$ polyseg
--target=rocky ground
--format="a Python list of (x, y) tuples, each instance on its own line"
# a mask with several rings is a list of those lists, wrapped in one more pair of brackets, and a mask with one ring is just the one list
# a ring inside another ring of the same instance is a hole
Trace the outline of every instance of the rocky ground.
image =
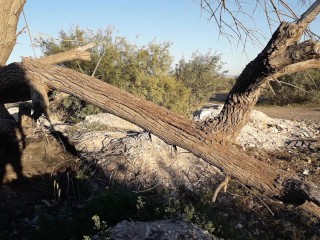
[[(222, 175), (218, 169), (180, 148), (176, 149), (132, 124), (106, 113), (88, 117), (77, 125), (70, 125), (57, 121), (53, 121), (55, 129), (63, 134), (67, 139), (60, 136), (52, 137), (45, 130), (48, 123), (43, 120), (44, 130), (39, 131), (37, 137), (30, 141), (20, 158), (25, 179), (16, 180), (18, 176), (14, 169), (3, 166), (6, 173), (3, 177), (3, 184), (0, 194), (0, 209), (3, 213), (0, 221), (5, 227), (0, 233), (0, 238), (21, 239), (21, 232), (35, 231), (40, 228), (41, 218), (40, 212), (45, 211), (50, 218), (54, 212), (66, 219), (65, 204), (70, 204), (82, 210), (84, 204), (92, 198), (91, 194), (99, 192), (105, 187), (112, 188), (119, 185), (136, 194), (160, 193), (170, 197), (182, 197), (192, 203), (194, 208), (201, 209), (203, 205), (198, 204), (200, 199), (209, 199), (206, 204), (211, 201), (213, 188), (221, 181)], [(219, 196), (217, 204), (210, 203), (205, 211), (213, 218), (216, 225), (214, 233), (226, 239), (306, 239), (320, 239), (318, 218), (304, 212), (301, 206), (285, 205), (278, 201), (260, 197), (253, 191), (233, 180), (228, 192)], [(283, 169), (293, 169), (302, 177), (317, 182), (320, 175), (320, 126), (316, 123), (271, 118), (259, 111), (253, 111), (249, 122), (243, 129), (237, 141), (248, 153)], [(181, 222), (160, 222), (137, 223), (121, 222), (114, 229), (114, 239), (160, 239), (155, 237), (170, 228), (183, 231), (168, 239), (179, 239), (179, 234), (189, 234), (189, 239), (206, 239), (203, 234), (208, 234), (183, 222), (185, 213), (182, 213)], [(212, 105), (202, 109), (194, 114), (194, 120), (199, 121), (215, 116), (221, 109), (221, 105)], [(84, 178), (89, 178), (85, 194), (81, 194), (80, 183)], [(76, 156), (64, 151), (71, 146), (76, 149)], [(127, 231), (115, 230), (121, 228)], [(9, 232), (16, 228), (16, 232)]]

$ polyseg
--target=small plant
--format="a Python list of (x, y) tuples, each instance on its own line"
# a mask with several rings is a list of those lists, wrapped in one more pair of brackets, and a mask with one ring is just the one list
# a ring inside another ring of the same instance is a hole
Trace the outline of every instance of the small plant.
[(77, 172), (76, 179), (81, 180), (88, 180), (89, 178), (89, 177), (85, 172), (84, 170), (79, 169)]
[(181, 200), (175, 199), (177, 198), (170, 197), (168, 200), (168, 206), (165, 208), (166, 218), (170, 219), (171, 218), (180, 218), (182, 213), (181, 207), (182, 209), (182, 205), (180, 201)]
[(105, 221), (101, 221), (99, 216), (98, 215), (94, 215), (92, 218), (93, 221), (95, 226), (94, 225), (94, 229), (100, 231), (98, 230), (103, 230), (107, 228), (106, 222)]
[(188, 205), (184, 208), (185, 218), (186, 222), (192, 222), (193, 219), (197, 218), (195, 210), (195, 208), (190, 204)]
[(140, 210), (145, 206), (146, 202), (145, 203), (140, 195), (137, 200), (137, 202), (136, 206), (137, 210)]

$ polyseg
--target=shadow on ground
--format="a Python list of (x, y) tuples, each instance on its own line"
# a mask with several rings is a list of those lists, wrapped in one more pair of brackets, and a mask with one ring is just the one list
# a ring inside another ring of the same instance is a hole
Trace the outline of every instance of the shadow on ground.
[[(103, 173), (106, 169), (101, 169), (98, 165), (85, 159), (80, 160), (74, 155), (67, 152), (63, 144), (52, 136), (44, 136), (40, 134), (36, 138), (27, 140), (25, 149), (18, 154), (14, 152), (6, 156), (5, 164), (12, 163), (10, 159), (17, 160), (19, 155), (21, 165), (14, 167), (17, 176), (3, 184), (0, 190), (0, 239), (83, 239), (83, 235), (92, 235), (97, 232), (92, 221), (92, 216), (97, 215), (110, 227), (123, 220), (148, 221), (170, 218), (183, 218), (205, 229), (211, 230), (217, 236), (229, 239), (320, 239), (318, 219), (314, 218), (293, 205), (286, 205), (266, 198), (258, 199), (253, 191), (246, 188), (234, 181), (229, 188), (227, 193), (221, 193), (216, 203), (211, 203), (212, 191), (208, 190), (195, 194), (182, 186), (177, 192), (167, 192), (165, 186), (160, 186), (159, 190), (155, 189), (137, 194), (129, 191), (116, 182), (110, 183)], [(10, 153), (16, 146), (12, 145), (13, 149), (9, 147), (5, 148)], [(273, 216), (264, 204), (273, 210)], [(5, 171), (4, 178), (8, 180), (7, 173)]]

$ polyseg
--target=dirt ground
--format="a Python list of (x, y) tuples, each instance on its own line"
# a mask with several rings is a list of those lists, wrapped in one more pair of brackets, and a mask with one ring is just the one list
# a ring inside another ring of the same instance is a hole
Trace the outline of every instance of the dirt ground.
[[(262, 112), (269, 116), (269, 117), (276, 118), (301, 121), (302, 120), (316, 122), (320, 122), (320, 106), (304, 105), (296, 105), (278, 106), (256, 105), (254, 109)], [(211, 99), (213, 103), (222, 104), (223, 104), (226, 98), (228, 93), (220, 92), (222, 93), (218, 93)]]
[[(41, 138), (27, 141), (27, 147), (21, 155), (15, 155), (18, 161), (17, 167), (12, 163), (13, 167), (9, 169), (5, 168), (8, 162), (1, 162), (0, 167), (2, 171), (2, 186), (0, 186), (0, 239), (34, 239), (28, 235), (39, 227), (39, 212), (45, 212), (53, 209), (64, 210), (69, 208), (69, 202), (79, 198), (79, 194), (75, 194), (73, 189), (69, 183), (78, 181), (74, 173), (77, 157), (69, 154), (60, 143), (61, 139), (57, 140), (52, 137), (47, 138), (40, 133)], [(271, 216), (268, 210), (253, 193), (235, 182), (226, 194), (221, 195), (215, 208), (218, 215), (217, 224), (222, 224), (223, 220), (235, 229), (233, 231), (244, 232), (252, 232), (252, 239), (265, 239), (260, 237), (268, 233), (268, 236), (281, 236), (277, 239), (285, 239), (289, 236), (293, 239), (320, 239), (319, 224), (317, 219), (293, 205), (288, 205), (269, 199), (264, 199), (268, 206), (275, 212), (275, 216)], [(316, 182), (320, 175), (320, 160), (318, 152), (276, 152), (272, 153), (260, 152), (256, 149), (252, 149), (247, 153), (285, 170), (289, 168), (298, 172), (300, 176), (312, 181)], [(306, 120), (320, 123), (320, 106), (290, 106), (280, 107), (258, 106), (254, 109), (264, 112), (270, 117), (294, 120)], [(0, 160), (4, 160), (8, 155), (9, 148), (5, 148), (0, 155)], [(313, 174), (307, 175), (302, 173), (306, 167)], [(18, 180), (19, 174), (24, 176)], [(60, 188), (62, 195), (60, 201)], [(59, 187), (54, 184), (59, 182)], [(79, 188), (83, 185), (78, 184)], [(240, 237), (236, 239), (245, 239)]]
[(270, 117), (274, 118), (278, 118), (292, 120), (296, 120), (300, 121), (303, 120), (305, 121), (320, 122), (320, 106), (285, 106), (281, 107), (277, 106), (256, 106), (255, 109), (264, 113)]

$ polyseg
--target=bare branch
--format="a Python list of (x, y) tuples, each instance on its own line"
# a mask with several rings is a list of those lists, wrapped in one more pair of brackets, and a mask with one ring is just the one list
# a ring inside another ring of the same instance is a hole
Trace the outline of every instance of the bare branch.
[(214, 192), (212, 199), (212, 202), (216, 202), (217, 197), (219, 192), (220, 192), (223, 187), (225, 193), (227, 190), (227, 188), (230, 178), (229, 176), (226, 176), (224, 180), (219, 184)]
[(95, 74), (99, 66), (102, 59), (106, 53), (107, 48), (106, 47), (105, 45), (104, 47), (104, 51), (100, 57), (94, 70), (91, 76), (94, 77)]
[(271, 61), (270, 62), (275, 68), (280, 69), (285, 66), (287, 66), (294, 63), (301, 62), (311, 59), (320, 59), (320, 42), (315, 41), (311, 40), (309, 40), (298, 44), (287, 47), (285, 51), (283, 51), (281, 55), (279, 55)]
[(26, 25), (26, 29), (27, 28), (30, 41), (33, 51), (34, 57), (36, 58), (35, 48), (34, 45), (31, 35), (31, 33), (28, 22), (27, 21), (26, 16), (24, 10), (22, 11), (23, 17)]
[[(309, 29), (308, 25), (315, 19), (319, 12), (319, 8), (320, 0), (315, 1), (307, 11), (299, 18), (298, 14), (293, 9), (285, 0), (261, 0), (245, 2), (238, 0), (233, 1), (213, 0), (201, 0), (201, 7), (210, 14), (209, 20), (213, 19), (219, 30), (219, 34), (230, 39), (236, 40), (244, 45), (246, 45), (248, 39), (254, 45), (261, 42), (259, 41), (265, 36), (258, 31), (254, 27), (256, 23), (255, 19), (256, 9), (259, 8), (265, 13), (265, 18), (271, 32), (280, 23), (287, 19), (294, 19), (299, 25), (301, 30), (296, 33), (296, 38), (300, 39), (303, 34), (312, 39), (318, 36)], [(299, 1), (299, 7), (304, 8), (308, 5), (306, 1)]]
[(304, 71), (310, 69), (320, 68), (320, 60), (316, 59), (311, 59), (306, 61), (293, 64), (290, 65), (277, 72), (271, 76), (270, 76), (266, 79), (272, 80), (272, 78), (278, 78), (284, 75), (289, 75), (297, 72)]
[(315, 83), (314, 79), (309, 72), (310, 71), (306, 71), (307, 74), (313, 83), (316, 88), (317, 88), (317, 84)]
[(284, 84), (290, 86), (294, 88), (296, 88), (307, 93), (308, 93), (308, 91), (293, 84), (283, 81), (277, 79), (273, 79), (272, 81), (276, 81), (282, 84)]
[(271, 3), (273, 8), (277, 15), (279, 22), (282, 22), (282, 18), (279, 10), (276, 6), (273, 0), (270, 0)]
[(309, 8), (308, 10), (304, 12), (300, 18), (297, 23), (303, 27), (304, 26), (306, 27), (316, 18), (320, 11), (320, 0), (316, 0)]
[(91, 43), (84, 46), (74, 49), (64, 52), (52, 55), (38, 59), (36, 60), (38, 61), (45, 64), (55, 64), (73, 60), (83, 60), (87, 61), (91, 60), (90, 52), (86, 51), (92, 48), (96, 45), (95, 43)]

